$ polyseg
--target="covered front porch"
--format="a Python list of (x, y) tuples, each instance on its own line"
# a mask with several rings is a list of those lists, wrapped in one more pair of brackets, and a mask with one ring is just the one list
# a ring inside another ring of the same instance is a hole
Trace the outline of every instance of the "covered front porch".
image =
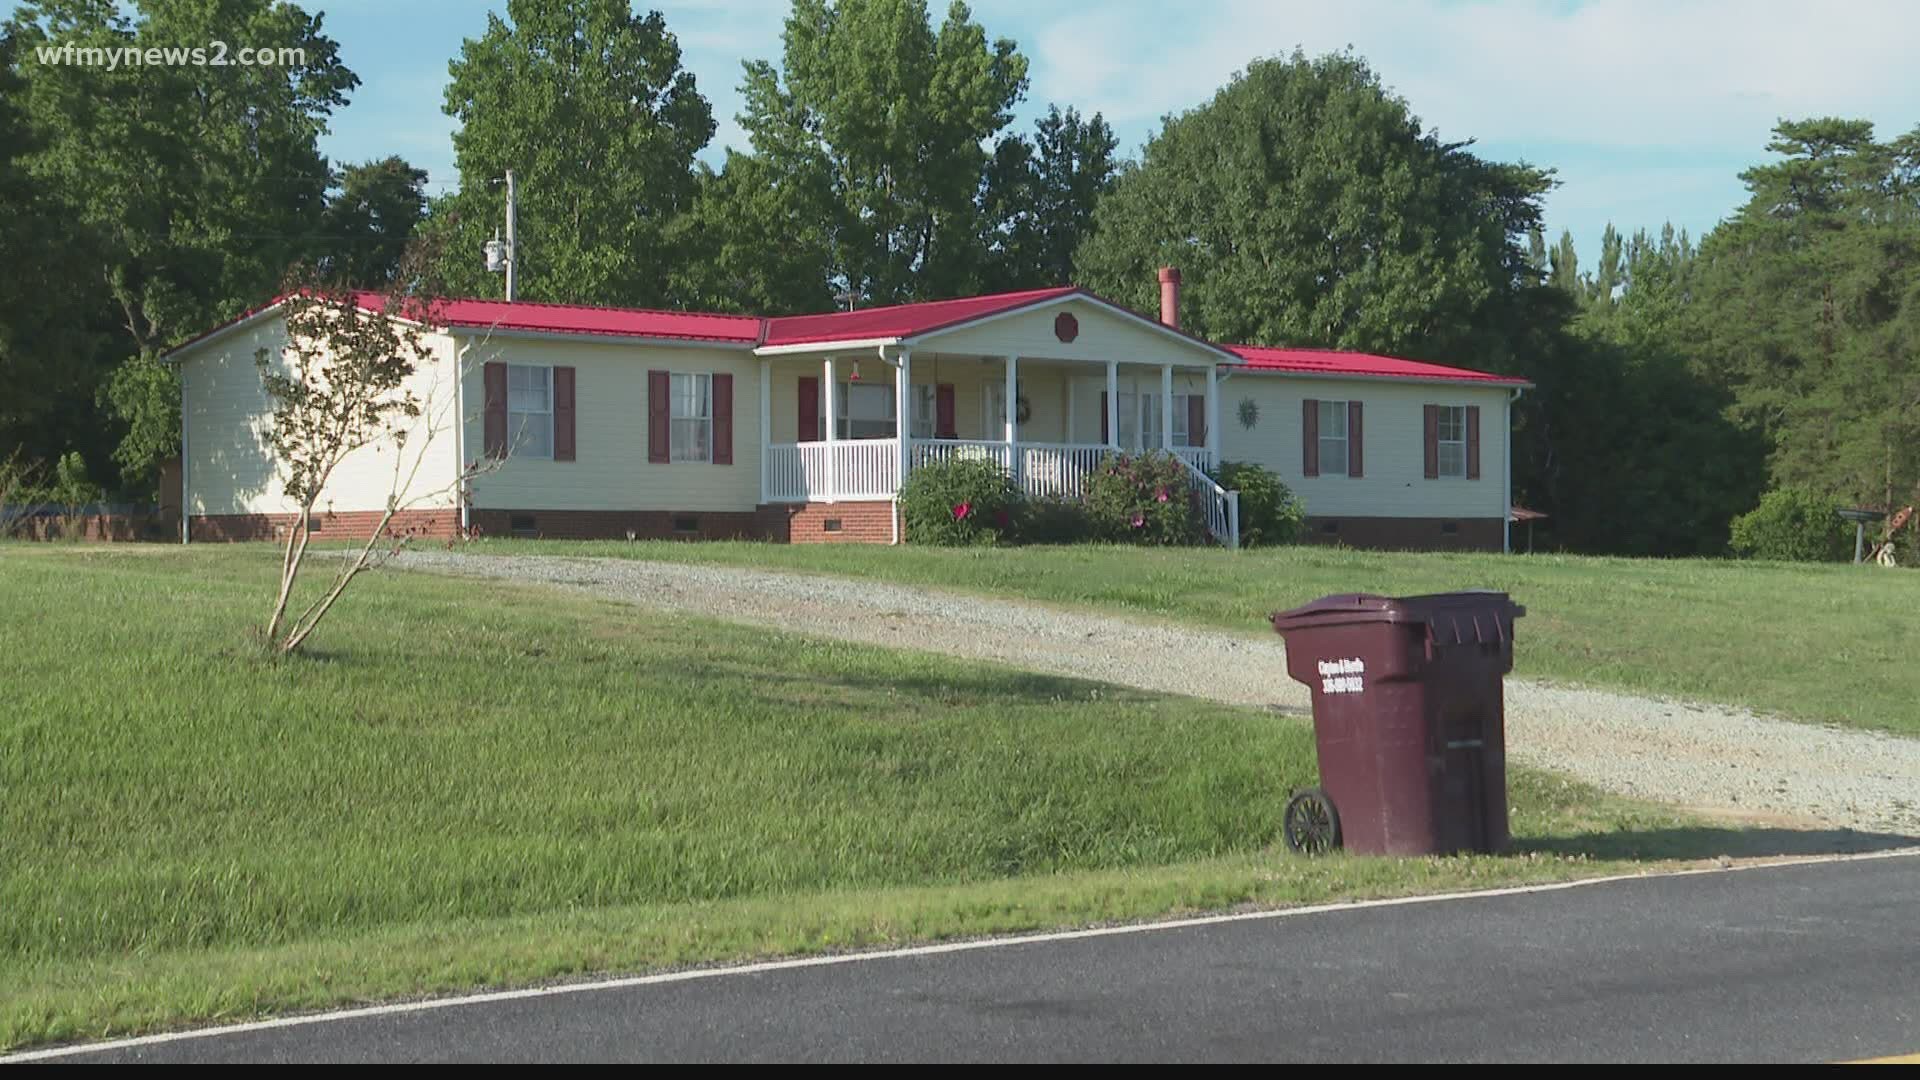
[[(776, 444), (768, 447), (765, 503), (822, 502), (890, 499), (900, 490), (902, 457), (897, 438)], [(1085, 481), (1104, 457), (1120, 448), (1103, 444), (1004, 443), (979, 440), (910, 439), (905, 463), (909, 473), (928, 462), (964, 457), (984, 458), (996, 462), (1012, 476), (1028, 496), (1077, 498), (1085, 495)], [(1213, 456), (1205, 447), (1169, 447), (1170, 451), (1203, 473), (1212, 470)]]
[(880, 349), (867, 356), (764, 357), (761, 398), (765, 402), (762, 502), (775, 503), (892, 499), (914, 468), (960, 457), (984, 458), (998, 463), (1030, 497), (1078, 497), (1102, 458), (1112, 452), (1163, 449), (1187, 461), (1196, 474), (1210, 471), (1216, 460), (1213, 417), (1218, 413), (1214, 365), (979, 356)]

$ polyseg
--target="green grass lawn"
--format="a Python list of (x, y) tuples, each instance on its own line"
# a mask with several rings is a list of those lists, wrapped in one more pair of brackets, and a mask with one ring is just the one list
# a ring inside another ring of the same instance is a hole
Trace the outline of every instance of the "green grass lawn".
[[(476, 986), (1150, 916), (1251, 903), (1277, 904), (1569, 877), (1658, 860), (1769, 851), (1780, 841), (1605, 797), (1551, 776), (1519, 772), (1512, 788), (1517, 855), (1446, 859), (1298, 859), (1274, 850), (1284, 798), (1315, 777), (1309, 728), (1293, 718), (948, 660), (667, 616), (560, 593), (393, 572), (365, 577), (313, 640), (312, 656), (270, 663), (249, 636), (270, 594), (276, 552), (263, 546), (170, 548), (0, 545), (0, 653), (7, 698), (0, 731), (0, 1047)], [(1019, 560), (1072, 559), (1072, 553), (1028, 552)], [(836, 552), (870, 567), (875, 553)]]
[(1438, 553), (1375, 553), (1320, 547), (1294, 547), (1229, 553), (1218, 549), (1153, 549), (1089, 546), (965, 550), (854, 545), (776, 545), (760, 543), (576, 542), (500, 540), (474, 544), (470, 550), (628, 557), (828, 573), (1105, 609), (1265, 635), (1267, 614), (1336, 592), (1400, 595), (1482, 588), (1506, 590), (1529, 611), (1517, 628), (1516, 675), (1743, 706), (1798, 718), (1920, 736), (1920, 573), (1838, 565)]

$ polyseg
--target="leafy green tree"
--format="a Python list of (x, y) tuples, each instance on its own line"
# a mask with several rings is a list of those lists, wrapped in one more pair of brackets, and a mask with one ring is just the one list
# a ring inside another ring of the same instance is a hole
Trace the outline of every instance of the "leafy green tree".
[(1034, 140), (1017, 135), (1002, 138), (987, 169), (983, 193), (983, 218), (989, 230), (987, 288), (997, 290), (1042, 287), (1072, 283), (1075, 253), (1093, 228), (1093, 215), (1100, 199), (1111, 190), (1117, 173), (1117, 139), (1100, 113), (1084, 120), (1075, 109), (1053, 106), (1037, 121)]
[(1566, 273), (1547, 290), (1562, 315), (1534, 317), (1536, 325), (1561, 325), (1565, 329), (1523, 349), (1538, 389), (1521, 402), (1516, 421), (1516, 484), (1526, 505), (1552, 513), (1554, 539), (1575, 549), (1646, 555), (1709, 555), (1724, 552), (1731, 518), (1753, 504), (1765, 482), (1764, 443), (1754, 430), (1729, 416), (1732, 397), (1691, 363), (1681, 334), (1690, 290), (1691, 246), (1668, 225), (1657, 242), (1642, 230), (1626, 241), (1609, 225), (1599, 271), (1583, 279), (1571, 236), (1564, 233), (1554, 252), (1555, 269)]
[(782, 65), (757, 60), (746, 65), (742, 121), (773, 185), (795, 190), (796, 206), (825, 193), (823, 235), (807, 238), (831, 268), (833, 289), (849, 288), (868, 305), (963, 294), (975, 290), (986, 272), (980, 195), (988, 156), (981, 146), (1005, 128), (1026, 87), (1027, 62), (1010, 40), (989, 41), (965, 4), (954, 2), (936, 32), (924, 0), (796, 0), (784, 28)]
[(1883, 144), (1866, 121), (1824, 118), (1781, 123), (1769, 148), (1778, 158), (1742, 173), (1751, 197), (1739, 213), (1708, 234), (1693, 262), (1686, 347), (1711, 378), (1735, 394), (1737, 415), (1766, 431), (1771, 447), (1770, 470), (1775, 486), (1803, 486), (1850, 502), (1902, 505), (1920, 494), (1920, 129)]
[[(92, 296), (86, 302), (118, 339), (113, 353), (124, 362), (100, 398), (132, 432), (114, 454), (129, 481), (147, 479), (160, 459), (177, 451), (177, 391), (153, 359), (164, 347), (269, 297), (286, 266), (307, 253), (317, 232), (329, 170), (315, 145), (328, 117), (358, 82), (321, 29), (321, 19), (290, 3), (267, 0), (139, 0), (129, 5), (90, 0), (33, 0), (17, 9), (7, 27), (15, 41), (14, 72), (24, 83), (19, 96), (38, 145), (25, 158), (28, 172), (51, 193), (73, 244), (87, 255)], [(296, 50), (301, 62), (288, 65), (101, 65), (22, 63), (35, 47), (69, 45), (142, 50), (216, 40)]]
[(1513, 362), (1505, 350), (1506, 310), (1528, 267), (1522, 240), (1537, 225), (1549, 175), (1532, 167), (1489, 162), (1424, 130), (1405, 101), (1388, 93), (1364, 61), (1348, 53), (1308, 59), (1298, 51), (1289, 59), (1256, 60), (1208, 103), (1168, 120), (1095, 211), (1095, 233), (1079, 250), (1081, 283), (1142, 310), (1154, 310), (1155, 265), (1177, 265), (1185, 277), (1187, 326), (1216, 340), (1282, 342), (1368, 349), (1502, 366)]
[(427, 201), (424, 188), (429, 175), (396, 155), (345, 168), (328, 194), (321, 224), (321, 253), (328, 273), (354, 286), (377, 287), (391, 280), (402, 259), (414, 230), (424, 217)]
[(1572, 297), (1584, 297), (1584, 288), (1581, 282), (1574, 240), (1569, 230), (1563, 230), (1560, 238), (1550, 255), (1549, 283)]
[(92, 416), (93, 394), (105, 366), (102, 346), (106, 333), (90, 324), (82, 300), (91, 292), (84, 239), (65, 232), (54, 191), (28, 171), (28, 156), (40, 147), (21, 104), (25, 81), (15, 70), (16, 37), (0, 27), (0, 222), (0, 336), (0, 460), (15, 464), (8, 475), (41, 468), (63, 448), (76, 446), (99, 461), (112, 449), (111, 437)]
[(1550, 273), (1551, 263), (1542, 228), (1537, 226), (1529, 230), (1527, 264), (1538, 282), (1547, 282)]
[(730, 151), (720, 172), (701, 166), (700, 190), (689, 212), (675, 221), (672, 246), (681, 254), (671, 272), (669, 289), (676, 302), (693, 309), (771, 315), (817, 312), (834, 308), (830, 243), (831, 196), (824, 184), (804, 182), (821, 174), (810, 171), (782, 177), (767, 157)]
[(485, 269), (480, 249), (505, 221), (504, 172), (515, 169), (518, 186), (517, 279), (520, 299), (658, 307), (669, 302), (669, 272), (678, 259), (672, 241), (674, 221), (693, 203), (699, 186), (692, 161), (716, 129), (709, 104), (681, 63), (681, 47), (658, 12), (634, 16), (626, 0), (508, 0), (506, 20), (490, 13), (484, 34), (463, 43), (460, 57), (452, 61), (443, 110), (461, 123), (453, 138), (461, 189), (433, 206), (430, 227), (443, 254), (440, 274), (449, 290), (464, 295), (497, 295), (501, 285)]

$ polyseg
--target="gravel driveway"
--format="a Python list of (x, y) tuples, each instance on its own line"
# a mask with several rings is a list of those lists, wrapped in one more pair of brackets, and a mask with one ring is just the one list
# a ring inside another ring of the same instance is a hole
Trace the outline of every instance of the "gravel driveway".
[[(1308, 689), (1287, 677), (1281, 642), (1180, 625), (852, 579), (620, 559), (472, 555), (414, 549), (395, 564), (412, 569), (553, 584), (612, 600), (853, 641), (995, 661), (1030, 670), (1309, 715)], [(1614, 792), (1711, 811), (1920, 836), (1920, 740), (1767, 718), (1742, 710), (1508, 679), (1506, 709), (1509, 755), (1520, 762), (1559, 771)]]

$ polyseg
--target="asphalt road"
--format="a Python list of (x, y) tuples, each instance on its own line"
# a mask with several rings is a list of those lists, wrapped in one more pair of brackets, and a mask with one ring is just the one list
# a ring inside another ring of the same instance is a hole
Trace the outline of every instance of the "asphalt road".
[(1920, 857), (1894, 857), (1612, 882), (1578, 888), (1266, 918), (748, 973), (398, 1012), (103, 1050), (67, 1060), (212, 1062), (486, 1060), (835, 1060), (1836, 1061), (1920, 1051)]

